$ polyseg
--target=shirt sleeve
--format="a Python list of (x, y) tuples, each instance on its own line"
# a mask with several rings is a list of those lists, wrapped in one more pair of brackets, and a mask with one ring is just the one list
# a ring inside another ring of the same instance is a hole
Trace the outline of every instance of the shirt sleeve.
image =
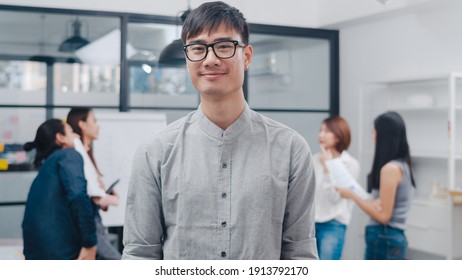
[(315, 206), (314, 202), (315, 192), (315, 175), (311, 152), (306, 142), (300, 135), (296, 134), (291, 149), (291, 161), (289, 182), (286, 207), (284, 217), (282, 237), (281, 259), (318, 259), (315, 234)]
[(63, 185), (66, 199), (68, 202), (71, 210), (72, 216), (77, 222), (79, 231), (83, 241), (82, 247), (91, 247), (95, 246), (97, 242), (96, 235), (96, 229), (94, 217), (94, 208), (86, 190), (86, 182), (83, 170), (83, 161), (81, 156), (73, 149), (68, 149), (63, 155), (58, 162), (59, 173), (59, 177)]
[(162, 148), (160, 142), (156, 141), (151, 145), (143, 144), (137, 150), (134, 157), (128, 193), (124, 227), (124, 249), (122, 259), (163, 259), (162, 241), (164, 232), (164, 226), (162, 210), (161, 185), (160, 176), (160, 157), (162, 153)]

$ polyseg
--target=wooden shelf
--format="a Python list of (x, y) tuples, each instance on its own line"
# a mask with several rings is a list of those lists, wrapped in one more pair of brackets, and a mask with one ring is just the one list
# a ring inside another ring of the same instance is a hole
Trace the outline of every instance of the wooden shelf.
[(449, 193), (451, 197), (452, 203), (455, 204), (462, 204), (462, 191), (450, 191)]

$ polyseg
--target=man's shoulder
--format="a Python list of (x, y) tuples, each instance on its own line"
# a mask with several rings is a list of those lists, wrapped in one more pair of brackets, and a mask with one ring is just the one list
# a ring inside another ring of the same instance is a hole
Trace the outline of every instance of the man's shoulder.
[(266, 126), (270, 129), (278, 130), (287, 131), (287, 133), (297, 133), (296, 131), (284, 124), (271, 118), (264, 115), (253, 110), (252, 111), (252, 121), (260, 125)]
[(185, 128), (187, 124), (195, 122), (196, 118), (196, 111), (192, 111), (185, 116), (178, 119), (169, 124), (163, 128), (158, 130), (153, 136), (145, 140), (143, 144), (148, 146), (152, 145), (172, 142), (181, 132)]

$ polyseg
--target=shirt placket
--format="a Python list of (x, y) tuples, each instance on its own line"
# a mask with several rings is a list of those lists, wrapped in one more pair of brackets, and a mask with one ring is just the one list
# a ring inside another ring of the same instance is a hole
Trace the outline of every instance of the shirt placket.
[(230, 221), (231, 219), (231, 151), (231, 143), (224, 140), (226, 136), (224, 133), (223, 137), (222, 148), (222, 155), (219, 168), (220, 172), (219, 176), (217, 200), (218, 198), (218, 222), (217, 220), (218, 228), (218, 244), (219, 252), (218, 250), (219, 259), (230, 259), (231, 255), (231, 235), (230, 237), (231, 229)]

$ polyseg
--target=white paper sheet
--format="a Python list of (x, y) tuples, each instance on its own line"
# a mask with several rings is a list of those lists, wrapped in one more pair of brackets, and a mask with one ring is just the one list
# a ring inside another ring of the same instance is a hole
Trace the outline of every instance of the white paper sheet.
[(365, 199), (369, 199), (371, 198), (370, 194), (365, 191), (350, 174), (339, 158), (334, 159), (326, 161), (327, 168), (328, 167), (331, 179), (334, 185), (348, 188), (354, 191), (360, 198)]

